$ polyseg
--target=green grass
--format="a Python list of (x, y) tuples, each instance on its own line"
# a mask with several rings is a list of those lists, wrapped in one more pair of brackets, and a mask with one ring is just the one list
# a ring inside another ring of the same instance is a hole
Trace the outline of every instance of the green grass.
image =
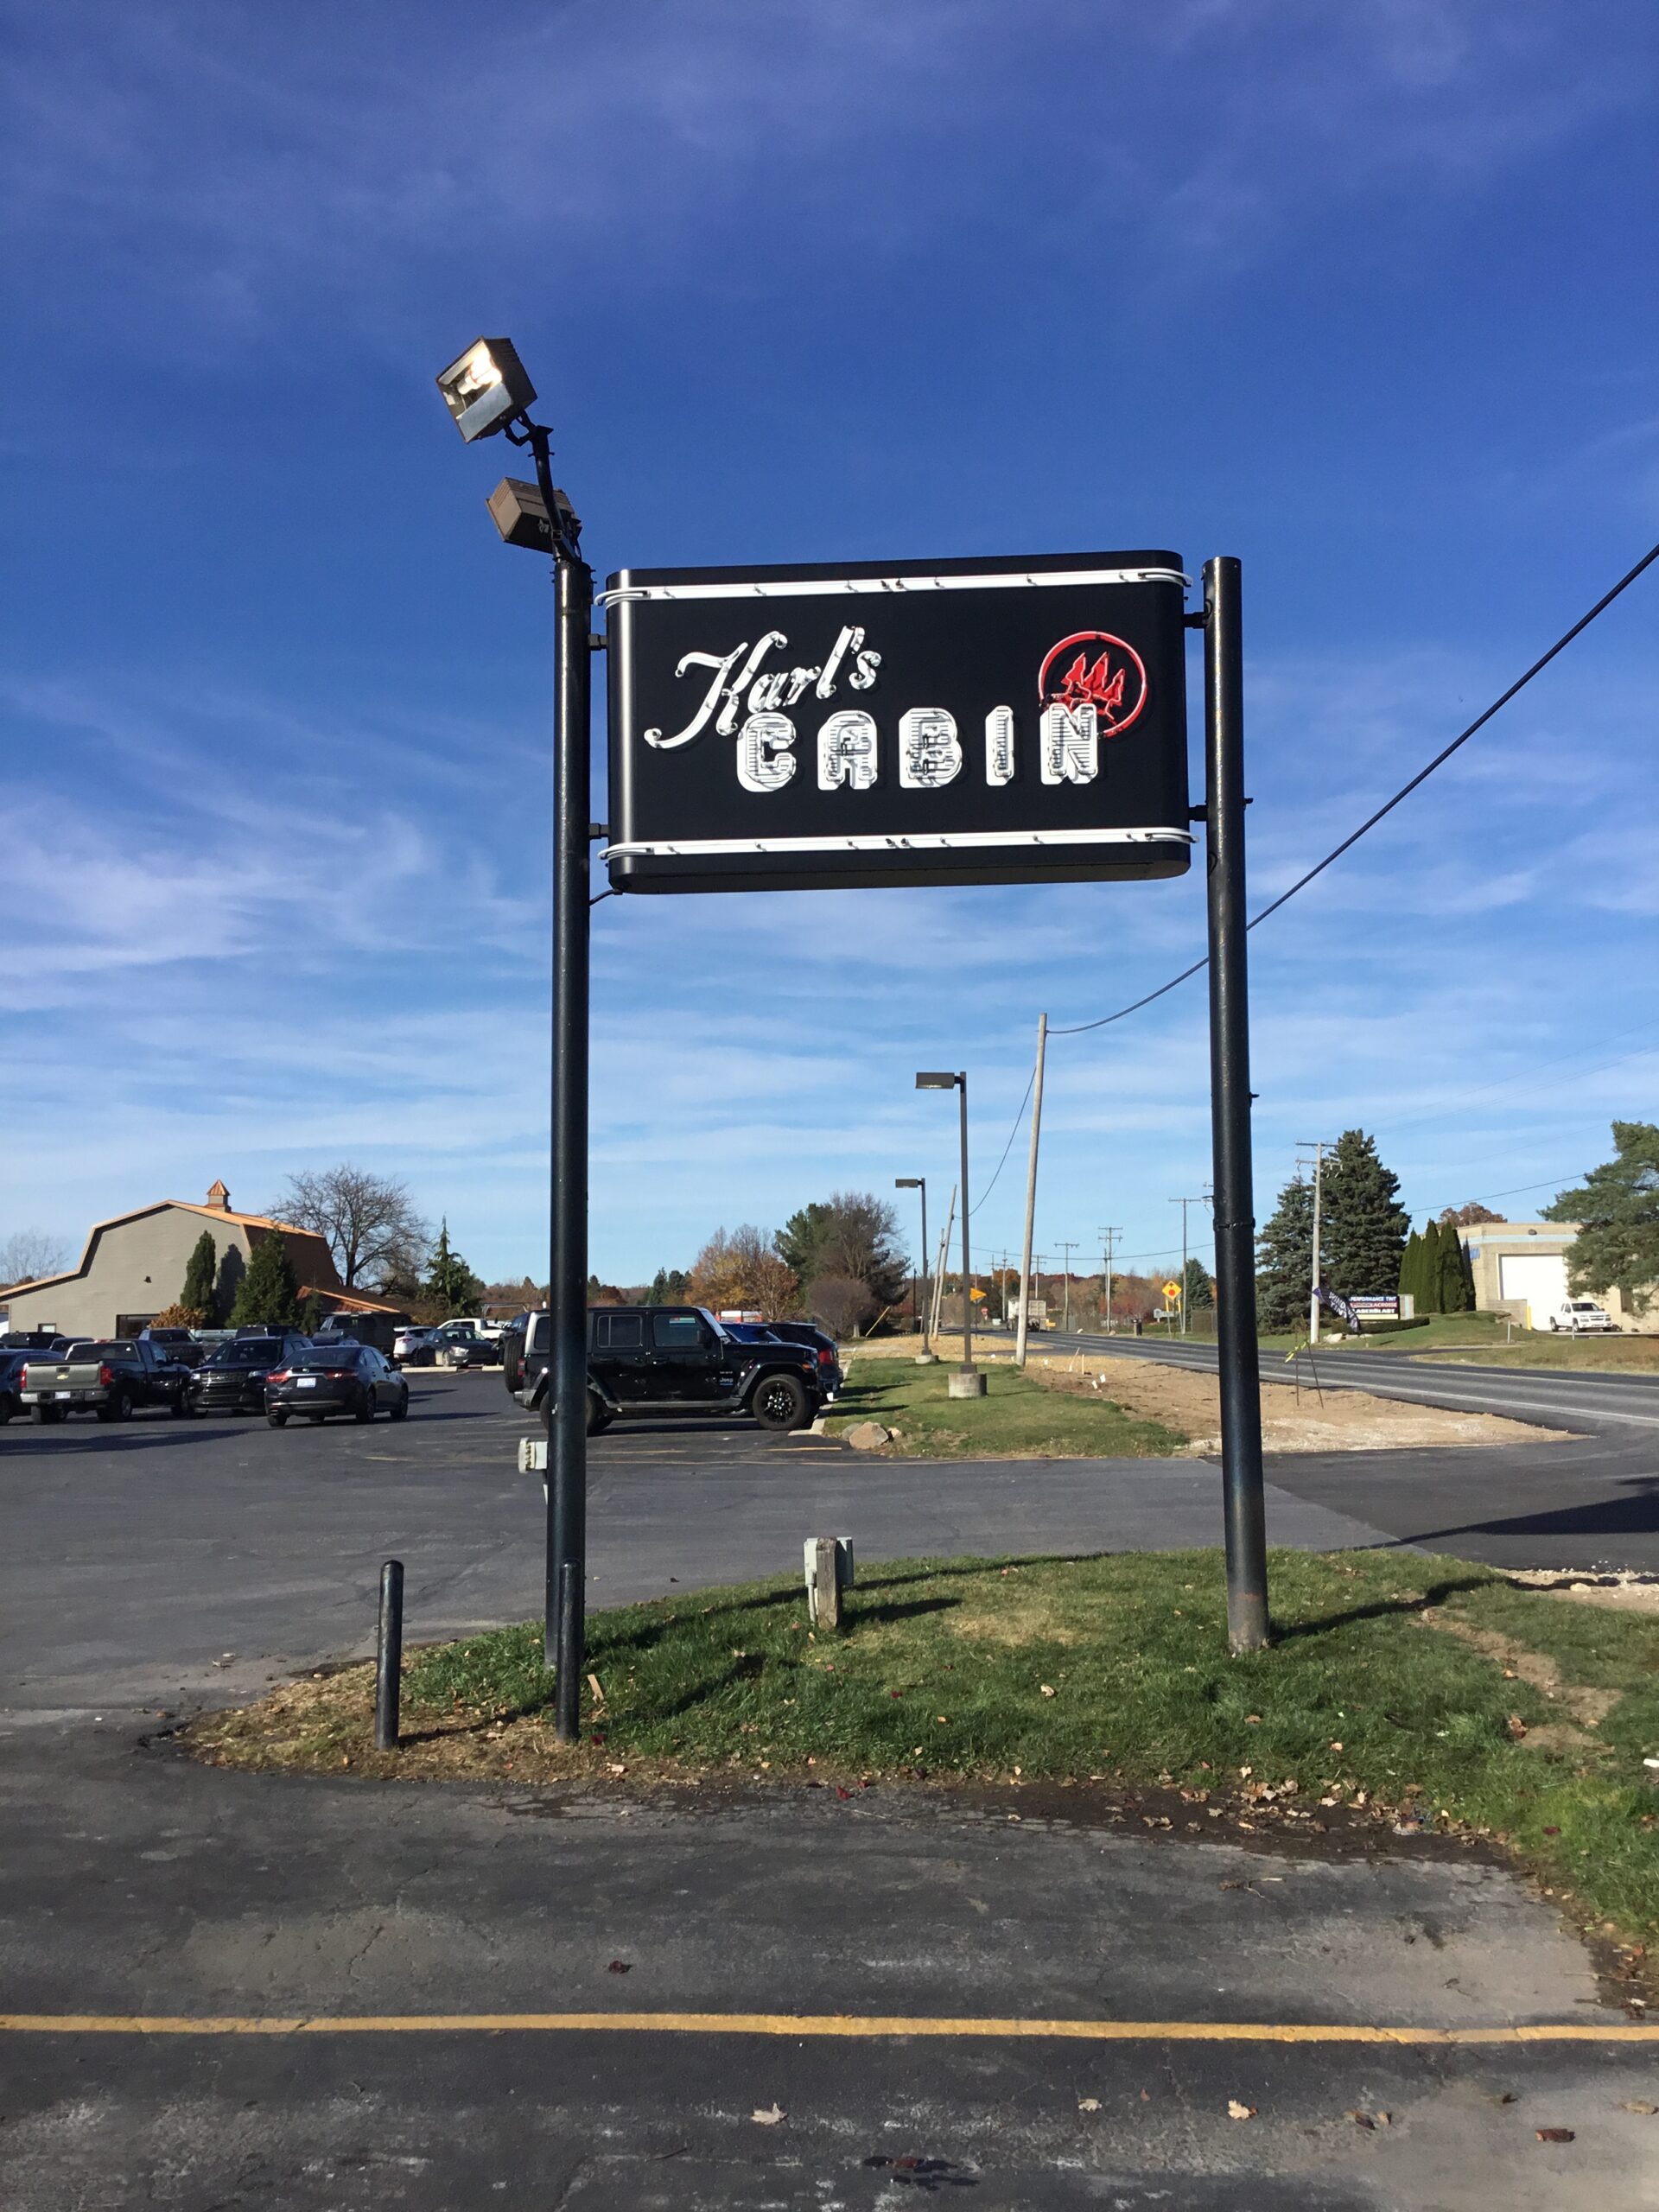
[(983, 1399), (956, 1401), (948, 1397), (948, 1364), (918, 1367), (911, 1357), (853, 1353), (848, 1382), (826, 1427), (835, 1435), (861, 1421), (874, 1420), (897, 1432), (889, 1450), (900, 1456), (934, 1458), (1016, 1456), (1067, 1457), (1156, 1457), (1179, 1450), (1188, 1440), (1155, 1421), (1136, 1417), (1108, 1400), (1067, 1395), (1007, 1365), (986, 1366), (987, 1394)]
[[(1430, 1824), (1490, 1833), (1591, 1916), (1641, 1939), (1659, 1931), (1659, 1793), (1641, 1762), (1659, 1743), (1659, 1621), (1516, 1590), (1487, 1567), (1427, 1555), (1274, 1554), (1270, 1572), (1276, 1643), (1266, 1654), (1228, 1656), (1220, 1555), (1180, 1553), (1022, 1560), (901, 1562), (870, 1573), (851, 1595), (842, 1633), (809, 1634), (800, 1588), (790, 1581), (685, 1595), (597, 1615), (590, 1623), (588, 1664), (604, 1695), (591, 1721), (603, 1758), (772, 1773), (1086, 1781), (1168, 1786), (1249, 1799), (1265, 1785), (1317, 1818), (1321, 1798), (1420, 1810)], [(406, 1724), (418, 1728), (421, 1710), (495, 1720), (542, 1713), (550, 1692), (539, 1625), (524, 1625), (416, 1654), (406, 1674)], [(1563, 1688), (1557, 1700), (1458, 1637), (1422, 1625), (1428, 1607), (1555, 1662)], [(1546, 1750), (1512, 1732), (1511, 1715), (1530, 1732), (1564, 1720), (1575, 1684), (1609, 1694), (1611, 1711)]]

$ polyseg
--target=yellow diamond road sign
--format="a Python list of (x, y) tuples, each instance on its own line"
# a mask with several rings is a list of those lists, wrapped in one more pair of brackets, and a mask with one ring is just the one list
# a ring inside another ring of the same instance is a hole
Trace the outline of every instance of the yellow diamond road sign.
[(1165, 1281), (1162, 1287), (1163, 1294), (1167, 1300), (1179, 1298), (1181, 1287), (1178, 1281)]

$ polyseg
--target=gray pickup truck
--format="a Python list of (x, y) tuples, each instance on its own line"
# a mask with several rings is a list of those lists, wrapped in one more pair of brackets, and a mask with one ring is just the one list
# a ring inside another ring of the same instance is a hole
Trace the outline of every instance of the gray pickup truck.
[(162, 1349), (143, 1338), (74, 1341), (61, 1354), (29, 1360), (22, 1371), (18, 1397), (38, 1423), (57, 1423), (73, 1412), (92, 1411), (101, 1421), (122, 1421), (143, 1406), (160, 1406), (181, 1418), (188, 1413), (187, 1393), (190, 1370), (181, 1363), (166, 1357)]

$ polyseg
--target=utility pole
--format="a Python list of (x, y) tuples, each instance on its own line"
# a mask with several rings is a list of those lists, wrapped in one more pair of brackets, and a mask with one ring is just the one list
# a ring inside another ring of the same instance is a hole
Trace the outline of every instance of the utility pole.
[(1063, 1332), (1069, 1333), (1070, 1312), (1069, 1304), (1070, 1278), (1070, 1251), (1077, 1248), (1077, 1240), (1060, 1240), (1063, 1255), (1064, 1287)]
[(1180, 1300), (1180, 1332), (1184, 1337), (1187, 1332), (1188, 1287), (1187, 1275), (1189, 1255), (1188, 1222), (1188, 1208), (1191, 1204), (1207, 1204), (1211, 1194), (1207, 1192), (1197, 1197), (1183, 1197), (1168, 1201), (1181, 1205), (1183, 1217), (1181, 1290)]
[(1015, 1351), (1016, 1363), (1023, 1368), (1027, 1359), (1033, 1240), (1047, 1027), (1046, 1012), (1039, 1016), (1030, 1134), (1027, 1185), (1023, 1241), (1019, 1318)]
[(1112, 1334), (1112, 1309), (1111, 1300), (1116, 1236), (1122, 1232), (1120, 1227), (1114, 1225), (1100, 1227), (1098, 1233), (1103, 1238), (1106, 1334)]
[(953, 1185), (945, 1224), (940, 1236), (931, 1305), (931, 1333), (936, 1337), (940, 1330), (943, 1300), (944, 1294), (944, 1277), (950, 1236), (954, 1221), (958, 1188)]
[(1309, 1306), (1309, 1344), (1315, 1347), (1319, 1344), (1320, 1291), (1322, 1278), (1320, 1247), (1323, 1152), (1328, 1147), (1328, 1141), (1305, 1141), (1298, 1146), (1298, 1171), (1306, 1164), (1300, 1155), (1305, 1152), (1313, 1152), (1313, 1188)]

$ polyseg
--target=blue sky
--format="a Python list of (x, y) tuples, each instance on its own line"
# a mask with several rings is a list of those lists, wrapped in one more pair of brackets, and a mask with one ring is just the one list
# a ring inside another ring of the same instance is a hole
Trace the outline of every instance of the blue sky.
[[(542, 1273), (545, 1255), (549, 592), (542, 563), (499, 547), (481, 503), (507, 455), (456, 440), (430, 379), (478, 332), (510, 332), (536, 377), (595, 567), (1164, 546), (1245, 563), (1254, 907), (1367, 813), (1659, 537), (1653, 223), (1659, 17), (1619, 4), (1007, 0), (636, 0), (626, 10), (503, 0), (491, 8), (60, 4), (7, 7), (1, 142), (12, 404), (0, 424), (10, 580), (0, 601), (7, 1050), (0, 1058), (0, 1233), (36, 1224), (76, 1244), (91, 1219), (225, 1178), (238, 1205), (269, 1201), (290, 1171), (346, 1157), (402, 1177), (484, 1274)], [(1517, 1215), (1608, 1152), (1607, 1121), (1656, 1115), (1659, 817), (1653, 575), (1356, 854), (1253, 937), (1258, 1211), (1265, 1215), (1302, 1139), (1370, 1128), (1415, 1211), (1541, 1181), (1502, 1206)], [(594, 1264), (625, 1282), (689, 1257), (717, 1224), (774, 1225), (809, 1198), (922, 1173), (942, 1198), (955, 1175), (951, 1102), (911, 1088), (918, 1066), (969, 1067), (982, 1186), (1014, 1121), (1039, 1009), (1073, 1023), (1138, 996), (1202, 950), (1201, 877), (1163, 885), (607, 901), (594, 911)], [(1205, 997), (1195, 982), (1129, 1021), (1052, 1048), (1037, 1242), (1049, 1254), (1111, 1222), (1155, 1272), (1209, 1173)], [(976, 1219), (976, 1255), (1017, 1243), (1022, 1137)]]

